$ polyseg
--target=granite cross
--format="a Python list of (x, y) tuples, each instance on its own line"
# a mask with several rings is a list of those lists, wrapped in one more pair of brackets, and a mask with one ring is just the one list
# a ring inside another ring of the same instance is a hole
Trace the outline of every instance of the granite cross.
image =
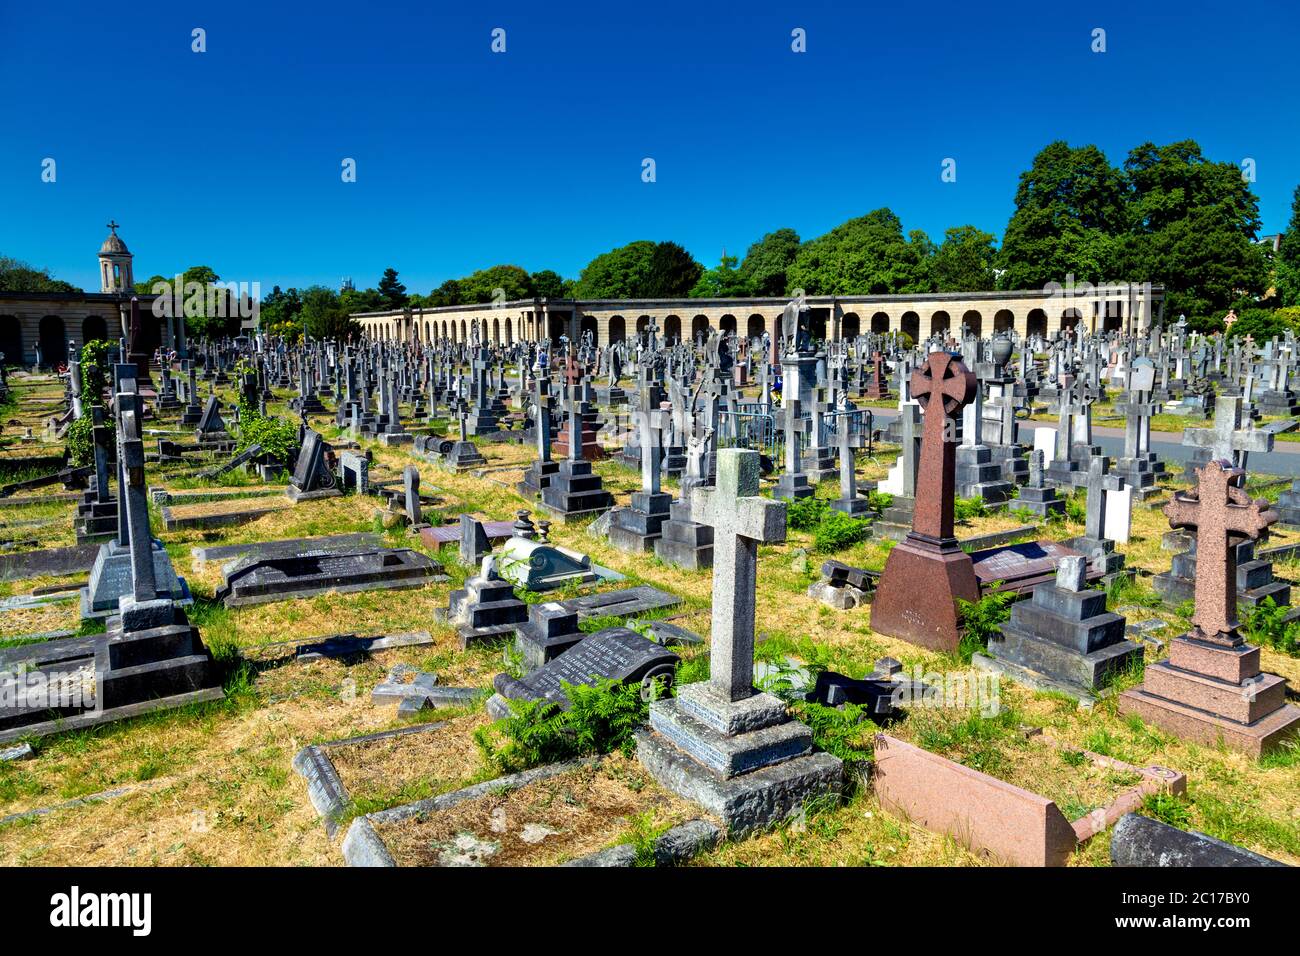
[(1163, 510), (1174, 529), (1197, 528), (1197, 567), (1193, 616), (1194, 636), (1200, 639), (1228, 645), (1238, 644), (1236, 550), (1229, 540), (1231, 536), (1243, 536), (1253, 540), (1280, 517), (1265, 500), (1252, 500), (1240, 485), (1245, 473), (1225, 460), (1213, 460), (1198, 470), (1198, 488), (1175, 494)]
[(786, 539), (786, 504), (759, 496), (760, 456), (756, 450), (731, 448), (717, 451), (717, 488), (694, 488), (692, 500), (692, 519), (714, 527), (714, 543), (710, 677), (712, 688), (724, 699), (736, 702), (754, 694), (753, 679), (757, 552), (759, 543), (779, 543)]
[(954, 415), (974, 398), (976, 391), (976, 377), (964, 365), (959, 354), (937, 351), (929, 355), (924, 365), (912, 374), (909, 391), (925, 412), (918, 473), (922, 480), (918, 481), (915, 496), (913, 532), (932, 539), (952, 538), (954, 533), (955, 444), (947, 439), (954, 431), (951, 421)]
[(153, 560), (153, 541), (149, 524), (144, 451), (140, 425), (140, 403), (136, 381), (130, 378), (121, 380), (116, 400), (118, 419), (117, 426), (119, 478), (124, 487), (125, 510), (119, 514), (119, 525), (128, 528), (132, 575), (132, 595), (136, 601), (152, 601), (158, 598)]

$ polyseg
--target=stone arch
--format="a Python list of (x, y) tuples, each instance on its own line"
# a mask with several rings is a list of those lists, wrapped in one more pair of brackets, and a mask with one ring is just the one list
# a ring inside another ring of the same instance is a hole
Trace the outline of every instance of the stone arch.
[(1063, 331), (1067, 329), (1073, 329), (1079, 324), (1082, 319), (1082, 312), (1076, 307), (1070, 307), (1063, 310), (1061, 317), (1061, 328)]
[(651, 318), (649, 315), (642, 315), (637, 318), (635, 328), (638, 335), (643, 334), (648, 329)]
[(1043, 309), (1039, 308), (1034, 308), (1028, 314), (1026, 324), (1026, 335), (1037, 335), (1045, 336), (1047, 331), (1047, 316)]
[(467, 323), (463, 318), (460, 323), (460, 341), (465, 342), (469, 342)]
[(549, 328), (546, 335), (553, 344), (558, 344), (561, 336), (567, 334), (568, 321), (564, 315), (558, 315), (554, 313), (548, 313), (549, 321)]
[(1014, 315), (1010, 309), (1000, 309), (995, 313), (994, 320), (994, 332), (1014, 330)]
[(663, 331), (664, 340), (666, 344), (672, 344), (681, 340), (682, 329), (680, 317), (674, 314), (671, 314), (665, 317)]
[(66, 361), (67, 351), (67, 340), (64, 321), (60, 316), (48, 315), (41, 319), (39, 325), (38, 338), (44, 364), (52, 368)]
[(878, 335), (882, 335), (890, 331), (890, 316), (885, 311), (876, 311), (871, 318), (871, 332)]
[(698, 337), (702, 336), (707, 339), (712, 327), (709, 319), (706, 315), (698, 314), (693, 317), (691, 324), (691, 339), (693, 343)]
[(84, 343), (96, 340), (107, 340), (107, 324), (104, 318), (98, 315), (86, 316), (82, 323), (82, 339)]
[(597, 345), (600, 345), (598, 320), (594, 315), (586, 314), (582, 314), (580, 321), (580, 340), (589, 330), (592, 334), (593, 340)]
[(935, 334), (941, 332), (952, 330), (952, 322), (951, 315), (945, 310), (938, 310), (932, 314), (930, 322), (930, 333)]
[(848, 312), (841, 317), (840, 328), (840, 339), (852, 341), (861, 333), (861, 322), (860, 318), (856, 312)]
[(493, 343), (498, 345), (501, 344), (501, 324), (499, 318), (493, 318)]
[(982, 335), (982, 314), (977, 310), (967, 310), (962, 317), (962, 323), (969, 329), (971, 333), (977, 336)]
[(735, 315), (729, 314), (725, 314), (719, 318), (719, 328), (722, 333), (737, 333), (737, 319)]
[(746, 334), (748, 339), (761, 338), (766, 328), (766, 319), (760, 314), (751, 314), (747, 321), (747, 330)]
[(23, 341), (22, 328), (17, 317), (12, 315), (0, 315), (0, 351), (4, 356), (3, 361), (5, 365), (24, 365)]
[(513, 332), (512, 319), (508, 316), (505, 320), (504, 332), (505, 330), (505, 345), (512, 345), (514, 341), (513, 336)]
[(900, 325), (901, 331), (910, 337), (914, 344), (919, 340), (920, 326), (920, 318), (917, 312), (909, 310), (902, 315)]
[(626, 320), (620, 315), (615, 315), (610, 318), (608, 325), (608, 344), (613, 344), (619, 342), (624, 341), (626, 337)]

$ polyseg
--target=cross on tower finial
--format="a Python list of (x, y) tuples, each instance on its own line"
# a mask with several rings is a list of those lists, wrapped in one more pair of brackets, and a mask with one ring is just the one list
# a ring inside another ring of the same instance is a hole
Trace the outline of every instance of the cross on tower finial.
[(111, 219), (107, 226), (111, 231), (114, 236), (116, 233), (116, 229), (120, 225), (113, 219)]

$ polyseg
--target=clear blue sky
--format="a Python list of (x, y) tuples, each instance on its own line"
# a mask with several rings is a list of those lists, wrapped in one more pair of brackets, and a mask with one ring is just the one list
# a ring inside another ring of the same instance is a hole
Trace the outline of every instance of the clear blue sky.
[[(1000, 235), (1010, 214), (1018, 175), (1046, 142), (1096, 143), (1118, 164), (1133, 145), (1195, 137), (1214, 160), (1255, 159), (1265, 233), (1283, 229), (1300, 172), (1300, 73), (1294, 68), (1300, 17), (1295, 0), (1132, 2), (690, 3), (315, 3), (290, 13), (277, 2), (167, 3), (138, 0), (130, 3), (0, 3), (0, 86), (6, 93), (0, 140), (0, 252), (43, 266), (79, 285), (97, 289), (95, 253), (113, 216), (134, 253), (138, 278), (206, 263), (227, 279), (299, 286), (351, 276), (364, 288), (392, 264), (413, 293), (493, 263), (507, 262), (574, 276), (593, 255), (635, 239), (676, 239), (709, 265), (783, 225), (808, 238), (884, 204), (938, 241), (947, 227), (969, 222)], [(191, 53), (192, 28), (207, 30), (207, 53)], [(356, 158), (357, 183), (340, 181), (342, 158)], [(807, 53), (791, 52), (791, 29), (807, 30)], [(1090, 52), (1093, 28), (1106, 29), (1107, 53)], [(41, 183), (43, 158), (57, 160), (57, 183)], [(506, 54), (489, 51), (495, 27), (506, 29)], [(657, 183), (641, 182), (642, 158), (657, 162)], [(941, 182), (941, 162), (956, 159), (957, 182)]]

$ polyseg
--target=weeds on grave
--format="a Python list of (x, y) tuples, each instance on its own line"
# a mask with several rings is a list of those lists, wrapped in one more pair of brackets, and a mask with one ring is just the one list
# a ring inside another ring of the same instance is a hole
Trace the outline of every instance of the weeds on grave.
[(631, 829), (619, 842), (633, 847), (635, 852), (634, 867), (652, 867), (657, 864), (656, 851), (657, 840), (671, 827), (666, 823), (656, 824), (654, 820), (654, 809), (649, 809), (633, 816), (630, 821)]
[(1142, 814), (1179, 829), (1186, 830), (1191, 828), (1191, 815), (1189, 802), (1186, 798), (1164, 792), (1149, 794), (1144, 798), (1140, 808)]
[(1086, 501), (1082, 499), (1078, 495), (1068, 497), (1064, 498), (1065, 506), (1065, 515), (1068, 520), (1078, 523), (1086, 523)]
[(810, 701), (798, 701), (791, 704), (793, 716), (811, 728), (814, 747), (841, 760), (851, 767), (867, 766), (874, 756), (874, 737), (880, 728), (868, 718), (866, 707), (849, 703), (833, 707)]
[(790, 529), (801, 531), (811, 531), (817, 528), (830, 511), (829, 504), (825, 499), (812, 496), (790, 502), (787, 508), (787, 524)]
[(814, 533), (814, 546), (817, 551), (825, 553), (839, 551), (861, 541), (865, 535), (869, 523), (865, 520), (853, 517), (838, 511), (829, 511)]
[(894, 499), (894, 495), (874, 490), (870, 490), (867, 495), (868, 506), (875, 512), (880, 513), (892, 506)]
[(973, 602), (958, 598), (957, 602), (962, 628), (962, 634), (957, 653), (962, 663), (969, 663), (975, 653), (986, 650), (990, 637), (1001, 632), (1001, 627), (1010, 618), (1011, 608), (1017, 597), (1014, 592), (1002, 592), (997, 590), (1003, 582), (997, 581), (990, 585), (986, 594), (977, 601)]
[(1160, 597), (1139, 583), (1137, 577), (1124, 574), (1117, 574), (1106, 583), (1107, 605), (1111, 610), (1120, 605), (1129, 604), (1146, 607), (1157, 607), (1161, 602)]
[(565, 711), (549, 700), (510, 700), (510, 714), (495, 723), (478, 728), (474, 733), (475, 742), (487, 762), (504, 773), (514, 773), (539, 765), (592, 754), (603, 754), (618, 750), (631, 757), (635, 749), (633, 732), (647, 721), (649, 702), (641, 698), (641, 684), (623, 684), (613, 679), (603, 679), (594, 685), (561, 684), (571, 707)]
[(989, 514), (989, 510), (983, 499), (979, 497), (965, 498), (958, 497), (954, 502), (954, 520), (959, 523), (963, 523), (973, 519), (985, 517)]
[(1272, 597), (1268, 597), (1248, 611), (1244, 625), (1248, 639), (1255, 644), (1263, 645), (1292, 657), (1300, 657), (1300, 622), (1286, 620), (1286, 615), (1292, 609), (1288, 606), (1278, 606)]

